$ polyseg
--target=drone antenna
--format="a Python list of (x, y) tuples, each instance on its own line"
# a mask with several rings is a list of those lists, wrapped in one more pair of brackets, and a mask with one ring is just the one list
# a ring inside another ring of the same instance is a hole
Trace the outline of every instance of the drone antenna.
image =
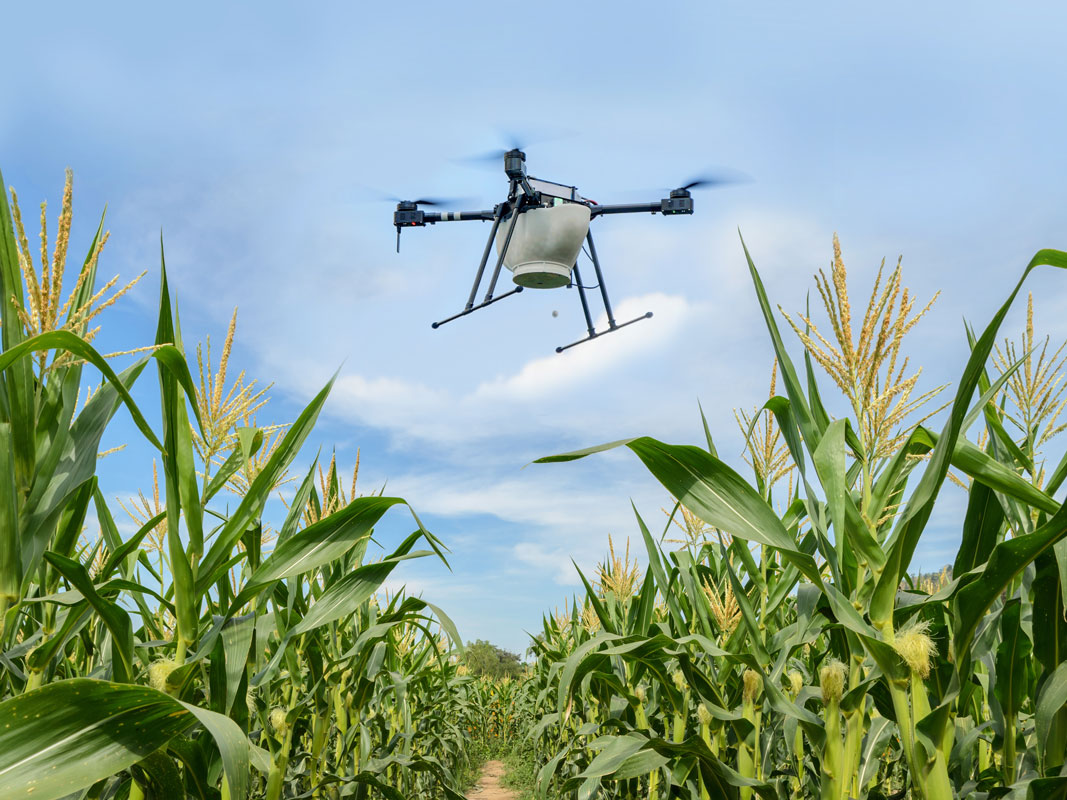
[(401, 227), (397, 225), (397, 231), (396, 252), (399, 253), (400, 251), (400, 241)]

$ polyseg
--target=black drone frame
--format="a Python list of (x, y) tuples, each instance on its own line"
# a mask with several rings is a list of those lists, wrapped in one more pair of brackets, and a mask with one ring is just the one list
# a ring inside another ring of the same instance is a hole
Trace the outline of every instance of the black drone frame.
[[(403, 201), (398, 203), (394, 216), (394, 224), (397, 230), (397, 252), (403, 227), (420, 227), (441, 222), (480, 220), (493, 223), (466, 305), (462, 311), (432, 324), (433, 329), (523, 291), (524, 287), (519, 286), (498, 296), (494, 295), (508, 248), (520, 214), (542, 206), (542, 193), (532, 186), (526, 172), (525, 153), (516, 149), (504, 154), (505, 172), (510, 180), (507, 200), (490, 210), (466, 212), (428, 212), (418, 208), (418, 204), (431, 204), (424, 201)], [(589, 335), (570, 344), (555, 348), (558, 353), (653, 316), (651, 311), (621, 324), (615, 320), (591, 230), (586, 233), (587, 254), (595, 270), (597, 287), (588, 287), (583, 284), (577, 259), (573, 267), (572, 279), (566, 288), (577, 287)], [(635, 213), (660, 213), (664, 215), (693, 214), (692, 196), (686, 187), (672, 190), (669, 197), (649, 203), (601, 205), (579, 197), (575, 188), (550, 185), (571, 190), (572, 197), (563, 199), (590, 207), (590, 222), (601, 215)], [(488, 264), (491, 251), (501, 224), (507, 224), (504, 244), (497, 258), (486, 293), (479, 304), (475, 302)], [(596, 331), (586, 291), (598, 287), (608, 322), (607, 330)], [(537, 184), (547, 183), (533, 179)]]

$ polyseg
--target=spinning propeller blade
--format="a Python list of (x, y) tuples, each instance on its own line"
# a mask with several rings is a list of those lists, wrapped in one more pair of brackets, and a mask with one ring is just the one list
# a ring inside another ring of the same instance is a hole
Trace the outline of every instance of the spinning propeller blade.
[(393, 203), (409, 202), (421, 206), (426, 206), (448, 208), (470, 207), (476, 205), (478, 201), (474, 198), (464, 197), (438, 197), (422, 198), (411, 200), (404, 198), (383, 194), (380, 199)]
[(471, 165), (496, 164), (500, 162), (509, 151), (516, 150), (526, 152), (528, 147), (535, 145), (572, 137), (574, 132), (567, 132), (544, 135), (526, 135), (520, 136), (511, 131), (499, 131), (497, 138), (508, 146), (494, 149), (470, 156), (456, 159), (456, 163), (462, 163)]
[(685, 184), (675, 187), (679, 189), (688, 190), (699, 188), (707, 188), (752, 180), (748, 176), (740, 172), (715, 170), (717, 171), (707, 172), (691, 177)]
[(420, 206), (426, 206), (446, 208), (474, 207), (480, 202), (477, 198), (469, 197), (427, 197), (411, 200), (405, 197), (400, 197), (371, 186), (362, 185), (357, 187), (355, 202), (362, 204), (387, 202), (394, 205), (401, 203), (413, 203)]
[(410, 201), (418, 205), (433, 206), (438, 207), (454, 205), (459, 201), (455, 198), (423, 198)]

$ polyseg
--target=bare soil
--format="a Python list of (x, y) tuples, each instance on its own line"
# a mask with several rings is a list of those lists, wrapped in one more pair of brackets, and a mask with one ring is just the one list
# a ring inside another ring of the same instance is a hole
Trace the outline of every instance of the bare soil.
[(502, 762), (497, 760), (493, 760), (485, 763), (482, 767), (482, 773), (477, 785), (470, 790), (466, 796), (469, 800), (514, 800), (518, 797), (514, 792), (501, 786), (500, 782), (505, 772), (505, 768)]

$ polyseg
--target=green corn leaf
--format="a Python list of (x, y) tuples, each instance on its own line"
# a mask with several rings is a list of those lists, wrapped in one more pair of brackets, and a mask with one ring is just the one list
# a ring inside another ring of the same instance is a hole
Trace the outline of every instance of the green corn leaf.
[(16, 485), (21, 490), (27, 490), (31, 484), (36, 458), (35, 448), (34, 377), (30, 359), (16, 356), (5, 362), (5, 358), (13, 351), (31, 352), (33, 348), (24, 348), (25, 333), (18, 312), (24, 305), (23, 283), (11, 211), (8, 203), (6, 186), (0, 173), (0, 345), (3, 352), (0, 357), (0, 390), (5, 396), (0, 405), (10, 415), (2, 421), (11, 425), (11, 442)]
[(622, 765), (625, 761), (644, 747), (648, 740), (639, 734), (633, 733), (625, 736), (607, 736), (599, 738), (597, 744), (603, 747), (598, 754), (584, 771), (577, 776), (583, 779), (591, 777), (602, 777), (609, 776)]
[(860, 769), (859, 782), (861, 786), (867, 786), (878, 773), (881, 766), (881, 757), (886, 748), (892, 734), (893, 722), (885, 717), (878, 717), (872, 720), (863, 743), (860, 756)]
[(250, 614), (240, 617), (230, 617), (223, 626), (221, 634), (225, 665), (225, 701), (223, 713), (229, 714), (237, 695), (239, 686), (246, 670), (249, 651), (255, 629), (255, 614)]
[(945, 427), (915, 491), (909, 499), (887, 546), (889, 556), (886, 567), (877, 582), (870, 606), (871, 619), (880, 624), (888, 623), (892, 615), (897, 588), (910, 563), (920, 536), (929, 518), (948, 469), (967, 410), (971, 398), (984, 371), (984, 365), (992, 349), (1001, 324), (1028, 275), (1036, 267), (1046, 265), (1067, 269), (1067, 253), (1054, 250), (1041, 250), (1031, 259), (1014, 289), (990, 322), (974, 347), (963, 372)]
[(105, 599), (99, 595), (84, 567), (78, 562), (53, 552), (46, 552), (44, 558), (76, 588), (93, 608), (107, 627), (112, 636), (112, 654), (111, 665), (115, 681), (128, 684), (133, 678), (133, 633), (129, 614), (119, 606)]
[(1067, 726), (1064, 719), (1064, 710), (1067, 705), (1067, 660), (1058, 666), (1041, 688), (1037, 698), (1035, 721), (1039, 751), (1042, 756), (1046, 770), (1057, 769), (1063, 765), (1065, 751), (1067, 751)]
[[(148, 519), (131, 538), (113, 547), (109, 541), (108, 547), (111, 552), (100, 572), (100, 577), (109, 578), (111, 573), (121, 565), (127, 557), (137, 550), (146, 535), (166, 519), (166, 511), (161, 511), (160, 513)], [(100, 510), (102, 501), (97, 501), (96, 505), (99, 520), (106, 519)], [(107, 518), (112, 526), (115, 525), (108, 512)], [(99, 496), (98, 490), (95, 495)]]
[[(71, 639), (79, 633), (92, 619), (92, 607), (83, 600), (57, 616), (58, 631), (26, 656), (26, 665), (28, 669), (44, 671), (49, 663), (58, 653), (62, 652)], [(80, 594), (75, 591), (69, 594)]]
[(148, 788), (147, 797), (168, 797), (179, 798), (184, 795), (184, 788), (180, 773), (172, 758), (168, 756), (164, 749), (151, 754), (133, 766), (132, 771), (136, 774), (141, 785)]
[(356, 498), (348, 505), (310, 525), (281, 543), (247, 582), (253, 587), (308, 572), (341, 557), (359, 542), (369, 536), (373, 528), (389, 509), (405, 502), (399, 498), (372, 496)]
[(3, 617), (8, 607), (20, 599), (22, 578), (21, 548), (18, 521), (19, 504), (15, 468), (13, 431), (11, 423), (0, 421), (0, 630), (3, 630)]
[(605, 603), (593, 589), (587, 578), (572, 558), (572, 562), (586, 590), (586, 598), (593, 609), (605, 631), (613, 633), (617, 633), (615, 622), (612, 616), (609, 612)]
[[(807, 381), (808, 395), (812, 416), (819, 431), (825, 431), (831, 422), (830, 415), (826, 412), (817, 383), (811, 355), (805, 347), (804, 352), (805, 377)], [(806, 298), (805, 311), (805, 318), (811, 320), (810, 291)], [(805, 323), (805, 332), (810, 336), (812, 327)], [(750, 268), (752, 266), (749, 259)]]
[(360, 605), (373, 595), (400, 561), (431, 555), (430, 551), (412, 551), (415, 542), (425, 534), (421, 529), (411, 534), (392, 554), (382, 560), (359, 567), (329, 586), (304, 615), (284, 636), (269, 664), (252, 679), (251, 685), (259, 686), (272, 675), (285, 655), (288, 645), (294, 638), (317, 628), (353, 614)]
[(218, 580), (233, 548), (255, 518), (259, 516), (270, 493), (296, 455), (312, 428), (332, 387), (334, 378), (321, 390), (290, 427), (260, 473), (255, 478), (237, 508), (217, 536), (213, 544), (204, 557), (197, 581), (197, 593), (202, 594)]
[(315, 484), (315, 475), (319, 457), (317, 453), (304, 479), (301, 483), (289, 505), (289, 509), (278, 536), (276, 546), (280, 547), (296, 532), (303, 519), (304, 512)]
[(1046, 551), (1035, 559), (1035, 573), (1033, 578), (1032, 623), (1034, 654), (1046, 674), (1052, 673), (1060, 663), (1067, 661), (1067, 611), (1063, 602), (1062, 579), (1059, 561), (1060, 551), (1067, 551), (1067, 538), (1056, 544), (1051, 551)]
[(59, 516), (55, 532), (52, 538), (54, 552), (70, 557), (74, 555), (80, 538), (85, 528), (85, 521), (88, 507), (97, 486), (97, 479), (94, 475), (69, 495)]
[(234, 721), (223, 715), (186, 703), (178, 703), (204, 727), (214, 740), (220, 754), (223, 767), (224, 779), (227, 785), (229, 797), (233, 800), (244, 800), (248, 795), (250, 758), (248, 738)]
[(997, 542), (998, 535), (1004, 521), (1003, 509), (993, 490), (983, 483), (976, 481), (971, 488), (963, 524), (962, 541), (953, 565), (953, 575), (961, 575), (985, 563)]
[(731, 583), (734, 596), (741, 611), (741, 616), (749, 635), (750, 649), (755, 657), (761, 670), (771, 661), (771, 656), (767, 651), (763, 642), (758, 619), (747, 594), (734, 570), (726, 568), (725, 573)]
[(708, 422), (701, 405), (698, 400), (698, 408), (700, 413), (708, 451), (713, 456), (718, 457), (717, 450), (715, 446)]
[(240, 469), (244, 462), (240, 450), (235, 448), (226, 460), (211, 477), (211, 479), (203, 493), (202, 504), (206, 506), (207, 502), (215, 496), (225, 487), (232, 476)]
[[(951, 457), (951, 463), (965, 473), (993, 489), (1049, 514), (1053, 514), (1059, 509), (1060, 503), (1024, 479), (1019, 474), (1005, 466), (966, 440), (958, 440)], [(922, 429), (936, 447), (939, 437), (928, 430)]]
[(718, 759), (700, 738), (694, 736), (680, 743), (676, 743), (657, 738), (650, 741), (650, 746), (660, 753), (677, 760), (687, 757), (696, 759), (702, 780), (713, 798), (737, 798), (739, 788), (750, 788), (754, 794), (765, 800), (776, 800), (778, 795), (773, 786), (761, 781), (747, 778)]
[(60, 516), (71, 500), (95, 474), (101, 439), (107, 426), (117, 410), (121, 401), (120, 386), (124, 392), (134, 384), (146, 361), (133, 365), (117, 376), (115, 383), (107, 383), (97, 391), (62, 437), (58, 437), (54, 446), (49, 448), (45, 460), (39, 464), (35, 483), (25, 502), (21, 545), (24, 574), (30, 574), (36, 569), (44, 550), (53, 549), (51, 539)]
[(851, 546), (867, 563), (872, 571), (880, 570), (885, 561), (885, 554), (863, 520), (846, 483), (846, 435), (850, 429), (848, 420), (836, 420), (825, 429), (823, 436), (813, 453), (812, 459), (824, 490), (835, 532), (835, 538), (839, 559), (843, 558), (846, 544)]
[(1054, 516), (1032, 533), (1000, 542), (992, 551), (986, 564), (978, 569), (976, 579), (960, 586), (955, 593), (953, 607), (955, 612), (954, 631), (954, 650), (958, 655), (966, 653), (978, 624), (985, 613), (1016, 576), (1039, 556), (1067, 536), (1067, 505), (1063, 505)]
[(437, 618), (441, 626), (448, 635), (461, 656), (466, 652), (461, 638), (453, 621), (442, 609), (435, 605), (427, 602), (426, 607), (430, 609)]
[(601, 645), (615, 641), (619, 638), (616, 634), (605, 631), (600, 631), (578, 646), (567, 658), (562, 668), (557, 691), (557, 711), (562, 714), (567, 706), (579, 667), (587, 655), (591, 653)]
[(813, 582), (821, 582), (818, 568), (810, 555), (799, 550), (796, 542), (788, 533), (775, 513), (745, 480), (727, 465), (700, 448), (681, 445), (669, 445), (648, 437), (640, 437), (539, 459), (534, 463), (549, 463), (573, 460), (623, 445), (628, 446), (673, 496), (707, 523), (728, 533), (732, 536), (777, 548)]
[(290, 636), (296, 636), (352, 614), (358, 606), (374, 594), (400, 561), (430, 555), (430, 551), (414, 551), (401, 554), (394, 554), (380, 562), (376, 562), (359, 567), (334, 584), (324, 593), (290, 632)]
[[(90, 363), (100, 371), (108, 383), (114, 386), (139, 430), (153, 446), (162, 451), (163, 447), (149, 425), (127, 389), (107, 362), (92, 346), (71, 332), (63, 330), (58, 330), (39, 334), (23, 341), (17, 346), (3, 352), (0, 356), (0, 371), (7, 370), (21, 359), (28, 358), (34, 351), (45, 350), (62, 350)], [(163, 347), (154, 351), (151, 357), (166, 363), (175, 363), (182, 358), (172, 347)], [(187, 391), (192, 391), (192, 380), (188, 377), (188, 385), (184, 387)]]
[(671, 758), (652, 749), (644, 749), (626, 758), (611, 774), (610, 778), (615, 781), (623, 781), (647, 775), (671, 763)]
[[(83, 267), (91, 267), (84, 279), (70, 298), (70, 307), (67, 318), (68, 323), (72, 321), (80, 308), (90, 301), (96, 289), (96, 276), (99, 265), (99, 259), (92, 259), (103, 234), (107, 210), (105, 206), (98, 223), (97, 228), (90, 243), (83, 261)], [(82, 329), (76, 332), (83, 335), (87, 326), (83, 323)]]
[[(186, 399), (174, 373), (160, 363), (158, 368), (164, 437), (163, 463), (166, 489), (165, 498), (167, 517), (167, 547), (176, 609), (179, 652), (197, 640), (200, 594), (196, 592), (193, 565), (203, 545), (202, 512), (199, 503), (199, 493), (192, 457), (191, 432), (186, 411)], [(182, 345), (174, 325), (161, 236), (161, 276), (159, 310), (155, 343), (158, 347), (170, 345), (180, 349)], [(183, 508), (190, 541), (188, 553), (181, 537), (181, 519)]]
[[(805, 473), (805, 458), (802, 440), (792, 411), (790, 401), (786, 398), (777, 396), (771, 398), (764, 404), (763, 408), (770, 411), (774, 416), (776, 421), (790, 452), (791, 457), (801, 473)], [(758, 416), (753, 418), (753, 427)], [(751, 436), (751, 425), (747, 436)]]
[(1067, 777), (1057, 776), (1058, 777), (1030, 778), (1014, 783), (1009, 793), (1001, 796), (1006, 800), (1067, 800)]
[(0, 796), (13, 799), (55, 800), (130, 767), (164, 745), (173, 737), (188, 730), (196, 721), (177, 701), (167, 695), (148, 688), (86, 679), (74, 679), (49, 684), (39, 689), (0, 703)]
[[(808, 448), (812, 450), (819, 445), (823, 429), (808, 403), (794, 365), (788, 354), (783, 341), (762, 281), (739, 230), (739, 235), (764, 320), (770, 336), (781, 374), (797, 425)], [(819, 402), (820, 417), (828, 420)]]
[(1046, 491), (1050, 494), (1054, 494), (1059, 488), (1067, 477), (1067, 453), (1066, 451), (1053, 471), (1046, 487)]
[(1017, 717), (1028, 694), (1029, 682), (1029, 661), (1032, 650), (1032, 645), (1021, 625), (1021, 600), (1017, 596), (1007, 601), (1001, 613), (1000, 622), (1002, 640), (997, 649), (996, 662), (996, 681), (994, 692), (1006, 717)]

